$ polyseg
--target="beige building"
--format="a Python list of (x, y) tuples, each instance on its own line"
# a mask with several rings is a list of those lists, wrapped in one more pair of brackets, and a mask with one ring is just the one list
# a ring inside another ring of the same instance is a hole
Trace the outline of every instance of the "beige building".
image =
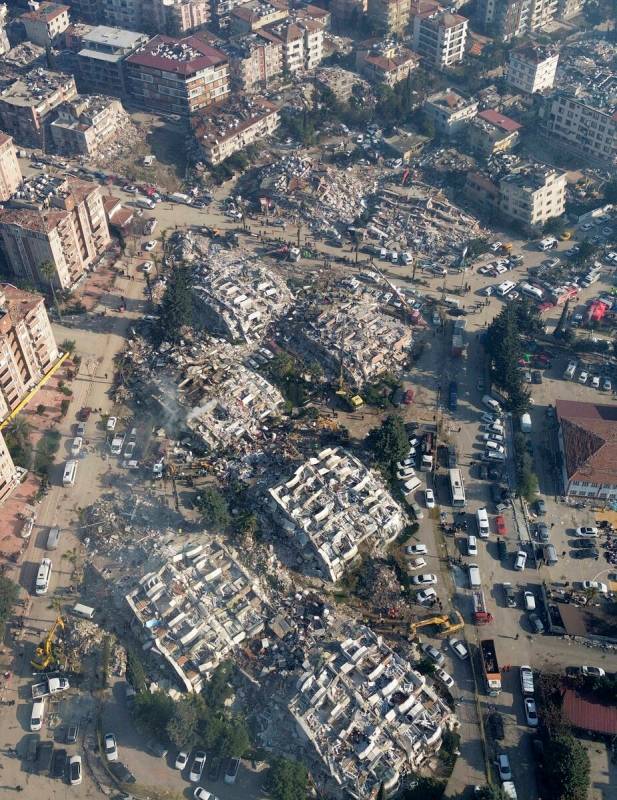
[(410, 19), (410, 14), (411, 0), (368, 0), (367, 5), (367, 13), (375, 31), (384, 34), (404, 34), (409, 25)]
[(22, 182), (22, 175), (12, 138), (0, 132), (0, 202), (4, 202), (10, 198)]
[(435, 0), (413, 0), (411, 9), (412, 23), (412, 49), (418, 53), (432, 66), (441, 69), (460, 63), (464, 57), (467, 38), (468, 20), (463, 16), (445, 11)]
[(56, 43), (69, 25), (69, 6), (51, 2), (34, 3), (37, 7), (21, 15), (20, 19), (24, 25), (28, 40), (42, 47), (46, 47)]
[(59, 107), (57, 118), (49, 125), (56, 151), (66, 155), (94, 155), (118, 135), (128, 118), (119, 100), (108, 97), (100, 96), (79, 96)]
[(239, 5), (232, 9), (230, 19), (231, 35), (238, 35), (253, 32), (267, 25), (282, 21), (289, 15), (288, 4), (282, 0), (251, 0), (250, 2)]
[(617, 161), (617, 113), (608, 101), (602, 108), (597, 104), (599, 92), (593, 99), (582, 89), (573, 92), (567, 91), (558, 91), (546, 98), (540, 113), (541, 123), (555, 146), (561, 145), (573, 152), (586, 157), (590, 163), (614, 168)]
[(37, 284), (48, 285), (51, 281), (40, 270), (41, 265), (48, 262), (54, 266), (55, 274), (51, 280), (57, 288), (70, 289), (83, 274), (102, 254), (110, 243), (110, 236), (102, 200), (101, 190), (98, 185), (70, 178), (62, 186), (45, 209), (0, 209), (0, 239), (7, 263), (15, 274)]
[(519, 222), (526, 228), (532, 230), (540, 229), (549, 219), (561, 216), (565, 211), (567, 179), (565, 174), (552, 168), (535, 165), (502, 178), (499, 183), (499, 209), (506, 216)]
[(0, 91), (0, 124), (3, 130), (14, 138), (18, 144), (46, 149), (48, 134), (49, 114), (62, 103), (75, 97), (77, 93), (74, 77), (59, 73), (37, 68)]
[(338, 67), (320, 67), (315, 74), (315, 80), (318, 86), (324, 89), (331, 91), (338, 101), (344, 103), (349, 101), (352, 95), (355, 86), (360, 86), (363, 92), (368, 91), (368, 84), (354, 72)]
[(447, 136), (451, 136), (462, 130), (477, 115), (478, 103), (474, 98), (468, 98), (449, 88), (429, 96), (425, 102), (424, 109), (427, 116), (433, 123), (437, 133)]
[(19, 482), (19, 473), (14, 464), (11, 457), (1, 432), (0, 433), (0, 505), (4, 502)]
[(553, 87), (560, 55), (539, 46), (530, 45), (511, 51), (506, 74), (507, 82), (513, 87), (529, 94), (545, 91)]
[(246, 94), (267, 86), (270, 81), (281, 74), (283, 70), (283, 43), (277, 38), (263, 30), (257, 33), (249, 34), (230, 41), (221, 43), (220, 48), (227, 56), (229, 60), (231, 79), (233, 86)]
[(367, 12), (368, 6), (367, 0), (332, 0), (329, 7), (336, 30), (343, 30), (346, 25), (350, 24), (354, 25), (358, 23)]
[(167, 31), (173, 35), (181, 35), (193, 32), (207, 25), (210, 19), (210, 4), (205, 0), (176, 0), (170, 4), (165, 4)]
[(280, 122), (279, 108), (266, 99), (258, 97), (240, 97), (204, 114), (195, 115), (192, 120), (194, 135), (202, 157), (208, 164), (217, 165), (233, 154), (275, 132)]
[(104, 26), (97, 26), (77, 37), (74, 46), (78, 53), (77, 64), (77, 79), (80, 90), (98, 94), (111, 94), (122, 96), (127, 93), (125, 59), (139, 47), (146, 44), (149, 38), (146, 34)]
[(369, 42), (359, 44), (356, 53), (356, 69), (366, 78), (373, 83), (382, 84), (392, 87), (401, 81), (407, 78), (411, 71), (418, 67), (420, 60), (420, 56), (407, 48), (390, 41), (378, 40), (369, 40)]
[(512, 149), (518, 142), (521, 124), (493, 109), (489, 109), (478, 113), (471, 121), (467, 129), (468, 139), (471, 149), (484, 156), (488, 156)]
[(42, 297), (19, 289), (9, 284), (0, 284), (0, 419), (5, 418), (48, 371), (58, 359), (59, 354)]
[(126, 74), (128, 91), (134, 101), (150, 109), (187, 116), (202, 108), (225, 99), (230, 92), (229, 67), (228, 60), (224, 53), (208, 45), (199, 36), (191, 36), (181, 39), (158, 35), (141, 47), (126, 59)]
[(263, 32), (281, 43), (282, 48), (283, 70), (293, 74), (301, 70), (311, 70), (320, 64), (324, 54), (323, 50), (324, 28), (322, 24), (312, 19), (289, 20), (264, 27)]
[(558, 0), (530, 0), (529, 28), (531, 32), (542, 29), (554, 19), (557, 13), (558, 4)]

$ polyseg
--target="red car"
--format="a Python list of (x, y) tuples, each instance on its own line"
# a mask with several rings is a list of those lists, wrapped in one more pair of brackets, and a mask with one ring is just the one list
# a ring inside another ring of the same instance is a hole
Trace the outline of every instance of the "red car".
[(504, 516), (499, 514), (495, 519), (496, 531), (499, 536), (505, 537), (507, 534), (507, 529)]

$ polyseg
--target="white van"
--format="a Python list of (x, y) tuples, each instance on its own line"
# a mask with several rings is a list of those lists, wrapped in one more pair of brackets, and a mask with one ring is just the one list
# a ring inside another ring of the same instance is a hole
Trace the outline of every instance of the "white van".
[(63, 486), (73, 486), (75, 483), (77, 469), (78, 463), (76, 460), (70, 460), (66, 462), (63, 477)]
[(558, 242), (554, 237), (547, 237), (543, 239), (538, 243), (538, 248), (540, 251), (544, 251), (548, 250), (553, 249), (557, 246)]
[(405, 494), (407, 494), (419, 488), (422, 484), (419, 478), (415, 477), (404, 483), (403, 486)]
[(135, 201), (135, 205), (140, 208), (146, 209), (153, 210), (156, 206), (155, 202), (149, 198), (145, 197), (140, 197)]
[(481, 580), (480, 571), (478, 565), (474, 563), (470, 563), (468, 566), (468, 571), (470, 588), (481, 588)]
[(95, 611), (95, 609), (80, 603), (76, 603), (71, 610), (74, 615), (87, 619), (93, 619)]
[(515, 287), (516, 283), (512, 281), (505, 281), (498, 285), (496, 289), (497, 294), (501, 297), (504, 297), (512, 291)]
[(33, 732), (41, 730), (44, 718), (46, 700), (44, 697), (34, 700), (31, 714), (30, 729)]
[(47, 558), (42, 560), (37, 573), (35, 588), (36, 595), (45, 595), (49, 586), (49, 582), (52, 570), (52, 561)]
[(478, 529), (478, 533), (479, 537), (484, 539), (489, 537), (489, 531), (490, 533), (488, 516), (486, 508), (479, 508), (476, 512), (476, 520)]
[(496, 413), (501, 413), (501, 407), (500, 403), (489, 395), (484, 395), (482, 398), (482, 403), (486, 406), (492, 411)]
[(57, 527), (52, 527), (49, 532), (46, 544), (46, 550), (52, 550), (57, 549), (59, 543), (60, 535), (60, 529)]

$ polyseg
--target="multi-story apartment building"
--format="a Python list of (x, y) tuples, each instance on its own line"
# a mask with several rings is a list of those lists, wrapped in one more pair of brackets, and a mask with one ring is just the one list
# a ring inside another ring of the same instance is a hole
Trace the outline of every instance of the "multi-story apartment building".
[(280, 40), (264, 31), (258, 33), (250, 34), (220, 44), (220, 48), (227, 56), (229, 60), (231, 80), (233, 86), (245, 93), (250, 93), (267, 86), (270, 81), (281, 74), (283, 70), (283, 46)]
[(186, 116), (213, 103), (223, 101), (230, 92), (229, 66), (228, 60), (224, 53), (210, 46), (197, 36), (178, 39), (165, 36), (157, 36), (126, 59), (128, 91), (134, 101), (150, 108)]
[(521, 124), (493, 109), (480, 111), (470, 123), (467, 129), (469, 142), (471, 149), (485, 156), (491, 155), (512, 149), (518, 141)]
[(541, 123), (553, 142), (587, 158), (590, 163), (610, 167), (614, 167), (617, 162), (617, 115), (608, 102), (604, 107), (597, 107), (597, 97), (592, 99), (582, 87), (572, 91), (559, 90), (546, 98), (540, 112)]
[(369, 89), (368, 84), (354, 72), (338, 67), (320, 67), (315, 74), (315, 80), (318, 86), (331, 92), (336, 98), (340, 102), (344, 103), (349, 101), (354, 91), (354, 88), (358, 87), (362, 93), (368, 93)]
[(535, 165), (504, 177), (499, 182), (499, 210), (508, 217), (519, 222), (528, 230), (539, 230), (549, 219), (561, 216), (565, 210), (567, 180), (565, 174), (552, 168)]
[(210, 19), (210, 3), (206, 0), (176, 0), (170, 4), (165, 2), (166, 26), (167, 32), (171, 35), (178, 36), (187, 34), (197, 30), (207, 25)]
[(479, 0), (476, 9), (477, 20), (487, 32), (503, 41), (507, 41), (541, 29), (553, 20), (558, 13), (560, 2), (565, 14), (574, 15), (566, 7), (580, 2), (580, 0)]
[(74, 77), (38, 68), (29, 73), (0, 91), (0, 125), (3, 130), (14, 138), (18, 144), (46, 149), (48, 136), (48, 124), (51, 118), (50, 113), (62, 103), (76, 96), (77, 92)]
[(144, 18), (143, 17), (143, 0), (102, 0), (101, 5), (101, 17), (107, 26), (136, 31), (143, 31)]
[(4, 202), (10, 198), (19, 186), (22, 180), (22, 175), (12, 138), (0, 132), (0, 202)]
[(49, 370), (57, 360), (59, 355), (57, 347), (42, 297), (19, 289), (9, 284), (0, 284), (0, 420), (6, 417)]
[(2, 504), (18, 484), (20, 474), (16, 468), (11, 457), (3, 437), (0, 432), (0, 504)]
[(51, 263), (56, 270), (51, 282), (58, 288), (69, 289), (102, 254), (110, 243), (110, 236), (103, 205), (101, 190), (98, 185), (70, 178), (61, 185), (55, 195), (50, 196), (48, 207), (41, 209), (24, 208), (0, 210), (0, 239), (7, 263), (14, 273), (35, 284), (50, 285), (50, 279), (41, 270), (41, 265)]
[(543, 28), (553, 20), (557, 14), (558, 0), (530, 0), (529, 31), (533, 32)]
[(565, 21), (574, 17), (581, 13), (585, 4), (585, 0), (558, 0), (557, 15), (558, 19)]
[(473, 98), (468, 98), (449, 88), (428, 97), (424, 105), (424, 110), (427, 116), (433, 123), (437, 133), (447, 136), (451, 136), (459, 132), (476, 116), (478, 109), (478, 101)]
[(464, 58), (468, 27), (468, 20), (463, 16), (445, 11), (435, 0), (413, 0), (411, 8), (412, 24), (412, 49), (418, 53), (431, 65), (439, 69), (443, 69), (461, 62)]
[(367, 12), (368, 6), (367, 0), (332, 0), (329, 7), (333, 21), (336, 30), (342, 30), (349, 24), (355, 24), (362, 19)]
[(379, 33), (386, 34), (397, 34), (402, 35), (407, 30), (410, 20), (410, 16), (411, 0), (368, 0), (367, 5), (367, 11), (368, 17), (372, 24), (374, 30)]
[(521, 91), (531, 94), (538, 92), (543, 92), (553, 87), (560, 53), (550, 51), (546, 48), (535, 45), (530, 45), (511, 51), (507, 68), (507, 82), (512, 86)]
[(0, 56), (8, 53), (11, 47), (6, 30), (6, 23), (8, 16), (8, 9), (6, 3), (0, 3)]
[(237, 6), (231, 11), (230, 22), (230, 30), (232, 35), (238, 35), (253, 32), (267, 25), (284, 20), (289, 14), (288, 4), (283, 0), (250, 0), (250, 2)]
[(117, 136), (127, 118), (120, 101), (109, 97), (88, 95), (80, 96), (58, 107), (58, 115), (49, 127), (56, 151), (68, 155), (80, 155), (92, 156)]
[(28, 40), (42, 47), (47, 47), (56, 43), (69, 25), (69, 6), (51, 2), (42, 2), (27, 12), (21, 15), (20, 19), (24, 26)]
[(266, 99), (258, 97), (239, 97), (207, 112), (194, 115), (191, 122), (197, 145), (203, 159), (209, 164), (217, 165), (236, 152), (261, 139), (274, 133), (280, 122), (278, 107)]
[(312, 69), (320, 64), (323, 57), (323, 44), (324, 30), (323, 25), (312, 19), (290, 19), (283, 22), (274, 24), (263, 28), (261, 32), (282, 43), (283, 70), (292, 73), (305, 69)]
[(407, 77), (419, 65), (420, 56), (407, 48), (390, 41), (378, 40), (369, 40), (358, 44), (356, 51), (356, 68), (360, 74), (373, 83), (382, 84), (392, 87)]
[(104, 26), (97, 26), (81, 36), (82, 46), (78, 52), (78, 66), (77, 79), (80, 90), (95, 93), (123, 96), (127, 94), (125, 59), (138, 48), (146, 44), (150, 39), (146, 34)]

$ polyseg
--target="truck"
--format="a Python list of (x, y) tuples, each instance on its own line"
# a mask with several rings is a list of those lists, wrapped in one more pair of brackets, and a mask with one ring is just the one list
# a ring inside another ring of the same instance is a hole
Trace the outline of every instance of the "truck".
[(527, 665), (520, 665), (520, 679), (523, 695), (534, 695), (534, 684), (533, 673), (531, 667)]
[(491, 696), (497, 696), (501, 691), (501, 673), (496, 654), (494, 640), (488, 639), (480, 641), (480, 652), (482, 665), (488, 694)]
[(70, 688), (70, 685), (68, 679), (63, 677), (51, 677), (43, 682), (36, 684), (31, 687), (32, 693), (32, 697), (34, 700), (65, 691)]
[(487, 609), (484, 594), (481, 588), (480, 589), (472, 591), (472, 597), (474, 618), (474, 622), (479, 625), (491, 623), (493, 619), (492, 614)]

